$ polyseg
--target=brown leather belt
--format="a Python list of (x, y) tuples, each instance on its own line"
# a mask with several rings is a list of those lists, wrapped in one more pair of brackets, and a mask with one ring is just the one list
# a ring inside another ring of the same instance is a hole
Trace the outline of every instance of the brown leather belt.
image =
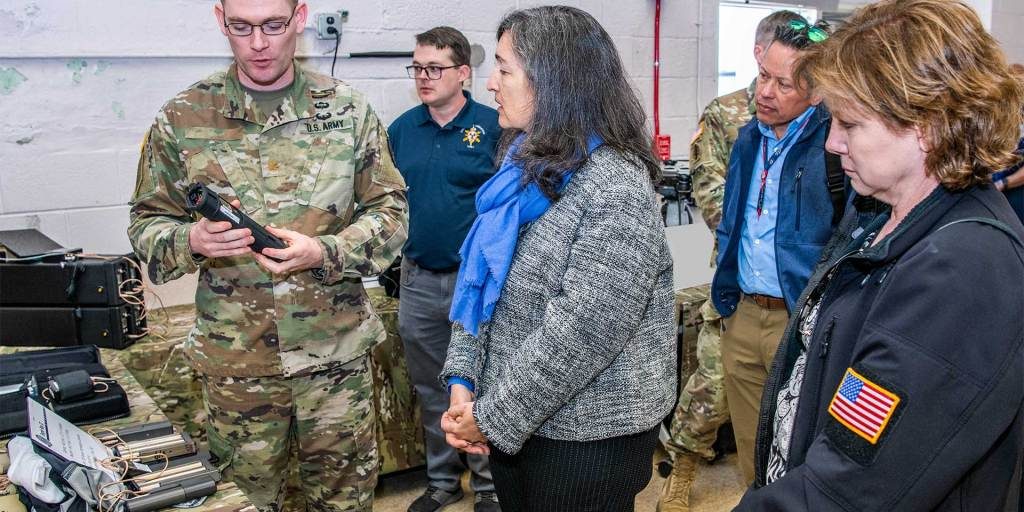
[(762, 308), (770, 310), (786, 309), (786, 304), (784, 299), (782, 298), (759, 294), (743, 294), (743, 297), (752, 301)]

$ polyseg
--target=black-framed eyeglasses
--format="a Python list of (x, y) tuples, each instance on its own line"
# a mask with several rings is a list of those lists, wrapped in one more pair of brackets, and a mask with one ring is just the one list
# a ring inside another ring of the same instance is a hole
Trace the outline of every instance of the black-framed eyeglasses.
[(805, 22), (800, 20), (793, 20), (789, 22), (789, 27), (797, 31), (806, 32), (809, 40), (815, 43), (819, 43), (825, 41), (829, 36), (828, 32), (817, 24), (813, 25), (809, 25)]
[(285, 32), (295, 15), (294, 9), (292, 15), (285, 21), (275, 20), (267, 21), (261, 24), (252, 24), (245, 22), (233, 22), (229, 23), (225, 21), (224, 25), (227, 29), (228, 33), (234, 36), (251, 36), (255, 27), (259, 27), (263, 34), (267, 36), (281, 35)]
[(441, 78), (443, 70), (460, 67), (460, 65), (442, 66), (428, 66), (410, 65), (405, 68), (409, 77), (414, 79), (419, 77), (421, 73), (425, 72), (428, 79), (433, 80), (437, 80)]

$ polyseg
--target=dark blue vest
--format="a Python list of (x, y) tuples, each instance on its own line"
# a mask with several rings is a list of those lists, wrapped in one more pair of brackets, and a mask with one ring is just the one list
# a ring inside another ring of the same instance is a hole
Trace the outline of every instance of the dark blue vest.
[[(787, 308), (792, 312), (795, 303), (806, 284), (825, 244), (831, 235), (833, 206), (827, 185), (824, 146), (832, 114), (823, 105), (819, 105), (803, 132), (786, 157), (779, 181), (779, 209), (776, 226), (775, 243), (777, 270)], [(762, 137), (755, 118), (741, 129), (731, 154), (723, 201), (723, 217), (716, 231), (719, 250), (716, 272), (712, 284), (712, 302), (723, 316), (729, 316), (734, 312), (741, 293), (738, 283), (738, 257), (742, 224), (745, 218), (744, 210), (753, 177), (756, 152), (760, 147)]]

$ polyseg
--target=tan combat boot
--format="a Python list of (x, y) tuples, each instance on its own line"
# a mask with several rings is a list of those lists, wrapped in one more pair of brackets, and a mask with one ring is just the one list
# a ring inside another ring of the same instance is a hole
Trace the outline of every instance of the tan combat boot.
[(695, 479), (699, 456), (693, 453), (686, 452), (677, 455), (671, 473), (664, 483), (657, 511), (662, 512), (688, 512), (690, 508), (690, 496), (693, 483)]

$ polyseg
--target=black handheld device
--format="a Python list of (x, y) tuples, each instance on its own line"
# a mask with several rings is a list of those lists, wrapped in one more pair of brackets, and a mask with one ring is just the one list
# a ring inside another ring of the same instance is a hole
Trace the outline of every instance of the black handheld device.
[(147, 512), (159, 510), (186, 501), (215, 494), (217, 490), (217, 479), (207, 473), (193, 478), (183, 480), (179, 483), (161, 488), (124, 501), (125, 509), (129, 512)]
[(195, 182), (186, 190), (186, 209), (191, 212), (195, 212), (212, 221), (226, 221), (231, 223), (233, 229), (248, 228), (255, 239), (254, 243), (250, 246), (253, 251), (259, 253), (265, 248), (283, 249), (288, 247), (286, 243), (268, 232), (264, 227), (257, 223), (244, 213), (227, 202), (204, 184), (200, 182)]

